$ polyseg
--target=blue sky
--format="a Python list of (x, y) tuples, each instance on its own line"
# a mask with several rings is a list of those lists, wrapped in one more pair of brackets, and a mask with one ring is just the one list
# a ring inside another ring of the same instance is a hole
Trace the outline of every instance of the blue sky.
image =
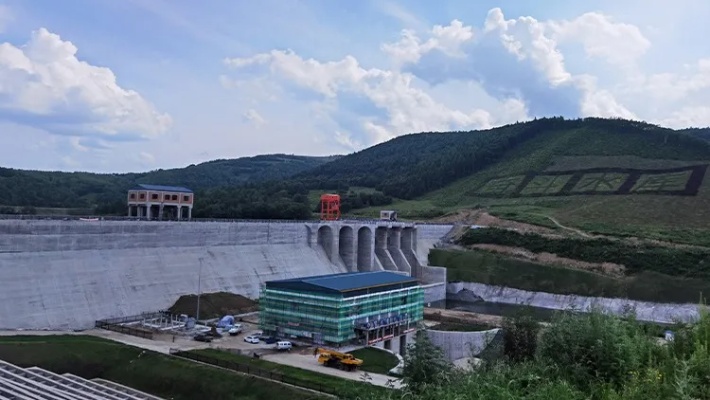
[(710, 2), (705, 0), (547, 1), (380, 1), (272, 0), (252, 1), (122, 0), (0, 0), (0, 129), (4, 145), (0, 147), (1, 166), (31, 169), (119, 172), (178, 167), (214, 159), (273, 153), (320, 155), (348, 153), (409, 132), (482, 129), (541, 116), (597, 116), (639, 119), (671, 127), (710, 126), (710, 47), (707, 43)]

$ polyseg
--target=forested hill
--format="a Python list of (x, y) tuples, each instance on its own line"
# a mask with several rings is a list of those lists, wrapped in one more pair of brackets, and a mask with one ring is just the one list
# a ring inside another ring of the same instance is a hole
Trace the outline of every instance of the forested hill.
[(688, 128), (690, 129), (685, 129), (678, 131), (680, 132), (688, 134), (705, 140), (710, 141), (710, 128)]
[[(567, 148), (550, 149), (546, 162), (552, 162), (552, 156), (566, 155), (573, 156), (625, 156), (630, 155), (652, 159), (681, 160), (710, 160), (710, 142), (693, 137), (707, 135), (707, 130), (686, 130), (689, 134), (641, 122), (612, 119), (589, 118), (576, 120), (566, 120), (562, 118), (544, 118), (483, 131), (432, 133), (425, 133), (403, 136), (296, 175), (293, 179), (298, 179), (309, 187), (323, 187), (354, 186), (372, 187), (396, 198), (411, 199), (441, 188), (457, 180), (471, 175), (495, 164), (510, 152), (535, 138), (545, 147), (545, 141), (560, 132), (576, 132), (568, 138), (569, 142)], [(536, 159), (529, 159), (530, 168), (539, 167), (539, 154)], [(528, 154), (518, 154), (522, 159)]]
[[(673, 130), (641, 122), (613, 119), (588, 118), (582, 119), (545, 118), (480, 131), (409, 134), (346, 156), (323, 158), (277, 155), (214, 161), (179, 169), (161, 170), (140, 174), (108, 174), (40, 172), (0, 169), (0, 206), (69, 207), (91, 208), (95, 213), (124, 213), (125, 191), (136, 182), (187, 186), (197, 191), (195, 216), (226, 218), (309, 218), (316, 205), (314, 198), (317, 193), (337, 190), (343, 194), (345, 209), (390, 205), (415, 210), (407, 216), (419, 217), (452, 211), (459, 207), (470, 207), (508, 200), (519, 205), (521, 197), (545, 197), (549, 193), (493, 193), (491, 188), (506, 185), (530, 191), (533, 186), (527, 185), (536, 174), (544, 175), (532, 184), (544, 179), (552, 180), (553, 198), (567, 200), (576, 181), (584, 177), (580, 171), (589, 168), (601, 169), (611, 174), (603, 179), (627, 179), (620, 189), (630, 191), (639, 174), (638, 168), (656, 168), (656, 174), (674, 173), (673, 168), (710, 163), (710, 142), (705, 140), (707, 129)], [(682, 170), (677, 178), (679, 186), (687, 173), (696, 181), (698, 171)], [(574, 170), (568, 176), (545, 172), (551, 168)], [(560, 186), (564, 177), (569, 184)], [(688, 184), (694, 192), (695, 184)]]
[(337, 157), (312, 157), (278, 154), (232, 159), (221, 159), (181, 168), (171, 169), (161, 169), (144, 173), (108, 174), (99, 174), (79, 172), (73, 173), (23, 170), (0, 168), (0, 206), (15, 206), (88, 208), (111, 205), (124, 202), (126, 190), (137, 183), (185, 186), (197, 191), (221, 186), (231, 186), (258, 183), (270, 180), (282, 180), (302, 171), (311, 169), (321, 164), (337, 159)]

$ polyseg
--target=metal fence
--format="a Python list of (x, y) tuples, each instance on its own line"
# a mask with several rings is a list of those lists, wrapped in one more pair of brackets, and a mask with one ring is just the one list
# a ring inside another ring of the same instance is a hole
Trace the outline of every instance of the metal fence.
[(139, 328), (123, 325), (126, 323), (169, 316), (169, 313), (162, 311), (146, 313), (144, 313), (137, 315), (99, 320), (95, 321), (95, 328), (103, 329), (152, 340), (153, 338), (153, 332), (150, 331), (143, 328)]
[(273, 371), (234, 361), (230, 361), (202, 354), (185, 351), (179, 351), (175, 352), (171, 352), (172, 355), (216, 366), (238, 372), (284, 383), (336, 396), (340, 393), (330, 385), (322, 384), (321, 383), (294, 377), (278, 372)]

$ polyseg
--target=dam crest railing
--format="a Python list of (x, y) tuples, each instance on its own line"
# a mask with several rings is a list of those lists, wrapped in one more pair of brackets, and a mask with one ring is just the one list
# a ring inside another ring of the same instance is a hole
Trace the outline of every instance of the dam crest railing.
[[(306, 220), (270, 219), (232, 219), (210, 218), (193, 218), (189, 220), (161, 220), (136, 217), (102, 216), (93, 216), (89, 215), (83, 216), (34, 215), (4, 214), (0, 214), (0, 220), (42, 220), (65, 221), (134, 221), (157, 222), (179, 222), (183, 223), (216, 222), (251, 223), (286, 223), (290, 224), (297, 223), (318, 223), (329, 222), (316, 219)], [(425, 225), (454, 226), (453, 223), (430, 222), (420, 221), (409, 221), (403, 220), (393, 221), (369, 218), (362, 218), (352, 217), (332, 222), (349, 223), (380, 224), (383, 223), (395, 223)]]

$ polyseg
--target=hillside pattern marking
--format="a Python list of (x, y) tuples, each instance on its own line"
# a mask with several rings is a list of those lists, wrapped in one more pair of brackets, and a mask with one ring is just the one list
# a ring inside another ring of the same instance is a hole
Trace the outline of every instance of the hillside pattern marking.
[(581, 170), (543, 172), (530, 172), (525, 175), (509, 177), (496, 177), (485, 182), (475, 193), (481, 197), (531, 197), (585, 195), (625, 195), (640, 194), (690, 196), (696, 196), (705, 176), (709, 164), (701, 164), (693, 166), (650, 170), (623, 168), (597, 168)]

